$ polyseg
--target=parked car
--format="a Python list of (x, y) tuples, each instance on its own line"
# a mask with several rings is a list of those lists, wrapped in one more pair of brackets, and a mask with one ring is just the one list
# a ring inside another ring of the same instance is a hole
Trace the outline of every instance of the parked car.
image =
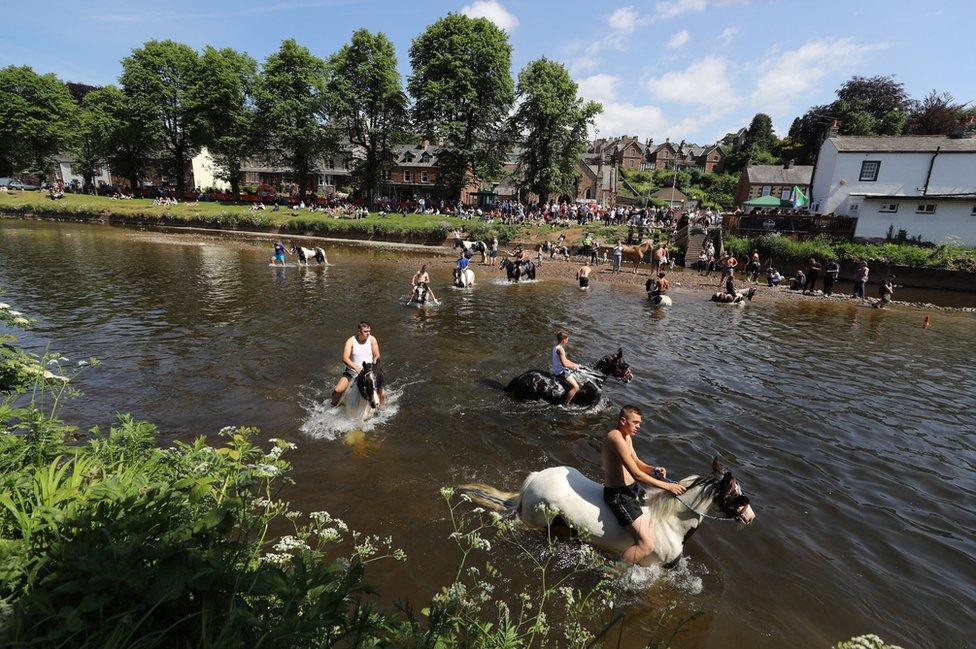
[(0, 178), (0, 187), (5, 187), (12, 190), (38, 190), (37, 186), (21, 182), (11, 178)]

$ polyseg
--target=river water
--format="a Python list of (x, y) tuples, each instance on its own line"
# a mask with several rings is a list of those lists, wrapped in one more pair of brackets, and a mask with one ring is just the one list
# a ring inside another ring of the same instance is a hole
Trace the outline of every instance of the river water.
[[(406, 564), (379, 566), (370, 574), (388, 600), (400, 595), (421, 603), (451, 577), (455, 556), (438, 487), (477, 480), (515, 491), (528, 471), (566, 463), (599, 480), (599, 444), (614, 411), (580, 413), (517, 404), (494, 386), (531, 367), (546, 367), (553, 331), (562, 326), (572, 332), (570, 356), (589, 363), (621, 346), (635, 371), (632, 384), (607, 384), (611, 404), (638, 403), (646, 413), (637, 453), (679, 475), (704, 472), (719, 452), (751, 498), (758, 520), (748, 528), (708, 520), (686, 547), (687, 558), (676, 569), (651, 574), (630, 609), (624, 644), (639, 646), (660, 604), (677, 600), (680, 612), (705, 611), (675, 642), (683, 647), (826, 647), (851, 635), (872, 632), (909, 647), (971, 647), (976, 607), (976, 438), (976, 316), (936, 311), (927, 330), (920, 310), (893, 308), (887, 311), (829, 302), (755, 302), (742, 309), (706, 303), (698, 293), (674, 292), (675, 305), (665, 313), (649, 309), (640, 290), (597, 283), (588, 295), (557, 281), (507, 287), (477, 267), (479, 284), (469, 293), (449, 289), (449, 265), (439, 263), (432, 274), (443, 306), (421, 312), (400, 304), (418, 260), (404, 253), (334, 247), (328, 269), (268, 268), (269, 251), (252, 245), (99, 226), (0, 220), (0, 297), (40, 320), (22, 339), (35, 352), (49, 345), (73, 360), (94, 355), (103, 361), (77, 381), (86, 397), (66, 403), (63, 418), (84, 428), (109, 424), (116, 411), (157, 422), (166, 439), (211, 435), (225, 425), (250, 425), (297, 443), (290, 500), (305, 511), (327, 509), (366, 533), (390, 534), (411, 558)], [(340, 370), (339, 351), (361, 317), (372, 321), (396, 404), (386, 417), (363, 435), (346, 435), (320, 405)], [(514, 558), (495, 548), (500, 565)]]

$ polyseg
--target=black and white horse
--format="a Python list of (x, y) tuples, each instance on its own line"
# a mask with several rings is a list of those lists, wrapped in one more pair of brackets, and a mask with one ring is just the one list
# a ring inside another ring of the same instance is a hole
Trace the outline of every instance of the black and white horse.
[(508, 281), (518, 283), (523, 278), (531, 280), (536, 280), (536, 270), (535, 265), (532, 261), (525, 260), (517, 262), (505, 257), (499, 267), (506, 270)]
[(480, 253), (482, 257), (482, 264), (487, 263), (490, 245), (483, 241), (476, 241), (456, 239), (453, 248), (461, 248), (466, 256), (470, 257), (476, 253)]
[[(598, 403), (602, 395), (602, 387), (607, 378), (612, 376), (626, 383), (633, 379), (633, 374), (628, 363), (623, 360), (622, 348), (618, 348), (617, 353), (604, 356), (593, 368), (581, 368), (572, 372), (580, 387), (571, 404), (576, 406), (591, 407)], [(560, 405), (564, 403), (567, 389), (566, 385), (549, 372), (538, 370), (531, 370), (512, 379), (505, 390), (521, 400), (543, 400), (551, 404)]]
[(300, 266), (301, 264), (310, 265), (310, 259), (314, 259), (319, 264), (329, 265), (324, 251), (321, 247), (316, 247), (311, 249), (302, 247), (297, 245), (292, 245), (292, 253), (298, 256)]
[(741, 304), (747, 301), (751, 301), (757, 292), (756, 288), (752, 287), (747, 290), (737, 290), (734, 296), (724, 291), (715, 293), (711, 296), (710, 300), (714, 302), (737, 304)]
[(352, 420), (368, 420), (379, 406), (379, 391), (384, 384), (383, 377), (379, 364), (363, 363), (362, 368), (353, 383), (348, 386), (343, 396), (346, 417)]
[[(530, 527), (545, 528), (558, 522), (548, 512), (557, 511), (559, 522), (573, 529), (590, 544), (611, 552), (621, 553), (635, 543), (631, 533), (617, 522), (603, 497), (603, 485), (589, 479), (575, 468), (560, 465), (529, 474), (518, 493), (505, 492), (483, 484), (462, 485), (459, 490), (470, 501), (493, 510), (516, 516)], [(687, 490), (679, 496), (656, 488), (639, 504), (643, 514), (649, 517), (647, 528), (652, 536), (654, 550), (641, 561), (643, 565), (670, 564), (681, 557), (686, 542), (705, 518), (751, 523), (756, 515), (733, 474), (725, 469), (716, 457), (710, 472), (702, 476), (690, 475), (679, 481)]]
[(421, 283), (416, 285), (414, 293), (411, 296), (407, 303), (408, 306), (425, 306), (430, 304), (434, 304), (437, 302), (431, 297), (431, 293), (427, 283)]

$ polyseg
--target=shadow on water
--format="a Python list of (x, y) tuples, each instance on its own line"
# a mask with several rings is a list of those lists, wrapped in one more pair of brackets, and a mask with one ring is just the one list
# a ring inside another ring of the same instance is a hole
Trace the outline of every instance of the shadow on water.
[[(70, 358), (100, 357), (104, 363), (78, 380), (85, 397), (66, 404), (65, 418), (82, 428), (107, 424), (118, 410), (157, 422), (167, 439), (211, 435), (225, 425), (249, 425), (298, 444), (288, 499), (307, 511), (328, 509), (367, 533), (392, 534), (412, 560), (375, 575), (385, 597), (424, 601), (450, 577), (454, 559), (439, 486), (475, 481), (515, 490), (531, 470), (566, 463), (599, 480), (601, 439), (619, 406), (632, 401), (645, 409), (645, 425), (635, 443), (640, 455), (678, 475), (703, 472), (720, 452), (751, 498), (759, 518), (749, 529), (707, 521), (676, 569), (632, 573), (618, 584), (632, 603), (624, 640), (640, 645), (641, 629), (667, 601), (678, 601), (679, 612), (706, 611), (678, 641), (682, 647), (830, 646), (836, 640), (872, 630), (906, 646), (965, 646), (970, 643), (976, 564), (972, 519), (975, 463), (976, 315), (936, 312), (925, 330), (918, 310), (895, 308), (883, 311), (827, 301), (754, 302), (740, 309), (708, 303), (700, 294), (675, 289), (672, 308), (653, 308), (639, 288), (596, 285), (587, 293), (557, 281), (508, 285), (500, 271), (480, 268), (472, 291), (450, 291), (450, 263), (432, 265), (432, 283), (443, 304), (434, 310), (403, 307), (417, 258), (383, 251), (329, 248), (329, 268), (268, 268), (265, 247), (94, 226), (3, 221), (0, 225), (0, 283), (4, 300), (39, 318), (38, 326), (21, 337), (35, 352), (49, 345)], [(555, 329), (570, 330), (569, 357), (589, 365), (621, 346), (636, 375), (631, 384), (607, 381), (607, 410), (580, 412), (517, 402), (498, 388), (526, 369), (547, 367)], [(388, 411), (366, 426), (342, 426), (323, 406), (340, 371), (339, 351), (361, 317), (372, 321), (394, 397)]]

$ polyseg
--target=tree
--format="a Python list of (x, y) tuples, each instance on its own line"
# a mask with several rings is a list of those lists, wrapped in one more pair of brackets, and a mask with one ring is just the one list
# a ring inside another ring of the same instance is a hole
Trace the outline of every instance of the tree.
[(77, 108), (66, 86), (52, 74), (39, 75), (28, 66), (10, 66), (0, 70), (0, 175), (9, 176), (16, 172), (24, 171), (37, 175), (43, 180), (44, 175), (50, 168), (51, 157), (69, 146), (76, 135), (76, 116)]
[(906, 129), (908, 133), (919, 135), (949, 135), (959, 127), (962, 122), (965, 110), (964, 105), (956, 103), (952, 95), (947, 92), (940, 93), (933, 89), (928, 95), (914, 105), (909, 116)]
[(329, 64), (328, 92), (332, 117), (341, 128), (351, 144), (362, 148), (363, 155), (355, 164), (353, 173), (368, 201), (372, 205), (385, 170), (389, 169), (393, 160), (393, 144), (403, 137), (407, 122), (406, 98), (398, 70), (395, 47), (383, 33), (373, 34), (364, 28), (353, 33), (352, 41), (331, 57)]
[(769, 115), (763, 113), (759, 113), (754, 116), (746, 133), (745, 142), (747, 147), (755, 147), (762, 150), (769, 151), (773, 151), (776, 145), (776, 137), (774, 133), (772, 121)]
[(325, 154), (336, 149), (337, 143), (336, 133), (327, 126), (327, 95), (326, 90), (327, 64), (291, 38), (283, 41), (278, 51), (267, 58), (256, 91), (256, 100), (258, 112), (258, 125), (269, 144), (268, 148), (273, 163), (283, 162), (291, 171), (294, 181), (298, 184), (300, 196), (304, 199), (317, 161)]
[(538, 194), (541, 202), (546, 203), (550, 195), (570, 192), (578, 176), (579, 161), (586, 148), (588, 128), (603, 108), (599, 103), (583, 101), (578, 95), (578, 87), (562, 64), (543, 58), (531, 62), (520, 72), (517, 91), (520, 104), (512, 119), (513, 136), (520, 139), (524, 145), (518, 161), (520, 175), (529, 191)]
[(133, 110), (140, 114), (151, 115), (159, 125), (162, 146), (166, 154), (163, 162), (175, 178), (177, 194), (182, 195), (186, 188), (186, 171), (190, 161), (198, 152), (201, 130), (199, 120), (206, 107), (195, 104), (192, 90), (202, 73), (199, 55), (187, 45), (169, 40), (160, 41), (150, 40), (122, 61), (123, 71), (120, 77), (120, 82)]
[(258, 152), (260, 139), (256, 126), (256, 109), (254, 96), (257, 83), (257, 62), (247, 54), (229, 48), (219, 49), (208, 46), (200, 57), (203, 73), (197, 77), (191, 91), (193, 105), (207, 108), (201, 114), (197, 127), (201, 130), (199, 141), (206, 146), (214, 161), (216, 178), (228, 182), (234, 195), (238, 197), (243, 176), (242, 169), (246, 161)]
[(128, 179), (132, 190), (136, 189), (149, 157), (156, 154), (160, 145), (161, 128), (154, 111), (137, 102), (133, 102), (116, 86), (106, 86), (87, 94), (84, 101), (85, 117), (83, 123), (83, 135), (91, 140), (91, 152), (85, 163), (93, 175), (99, 158), (107, 160), (114, 174)]
[(855, 76), (843, 84), (837, 91), (837, 97), (839, 101), (846, 102), (851, 106), (857, 105), (858, 109), (868, 113), (880, 121), (889, 113), (896, 111), (907, 112), (911, 106), (911, 100), (905, 91), (904, 84), (895, 81), (893, 76), (878, 75), (873, 77), (867, 77)]
[(511, 49), (507, 34), (485, 18), (471, 18), (458, 14), (450, 14), (430, 26), (412, 42), (410, 57), (413, 73), (409, 80), (408, 89), (415, 102), (413, 114), (416, 125), (426, 134), (444, 140), (443, 148), (438, 157), (439, 178), (452, 196), (459, 197), (462, 189), (472, 178), (489, 179), (498, 173), (507, 150), (506, 125), (514, 97), (514, 84), (510, 73)]

